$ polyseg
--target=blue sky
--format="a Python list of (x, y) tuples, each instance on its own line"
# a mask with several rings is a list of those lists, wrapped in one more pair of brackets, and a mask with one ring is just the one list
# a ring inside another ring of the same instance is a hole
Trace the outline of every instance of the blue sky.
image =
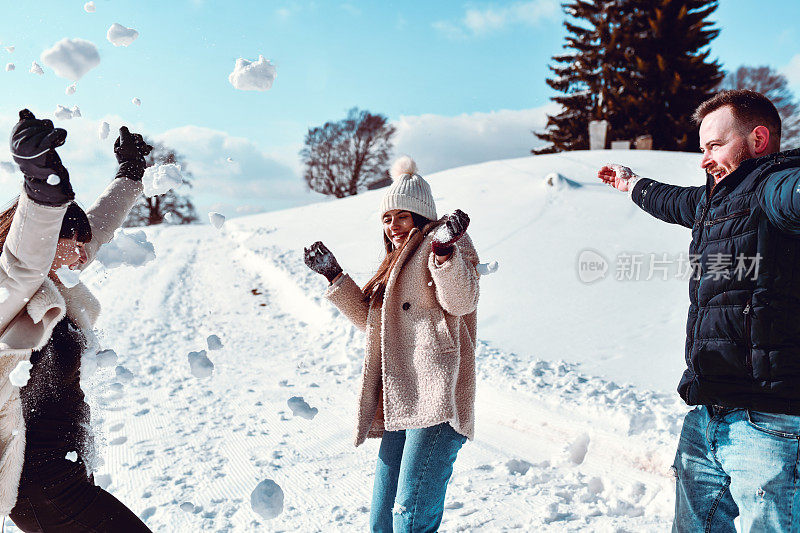
[[(415, 156), (423, 170), (434, 171), (458, 164), (525, 155), (535, 141), (528, 131), (540, 127), (552, 91), (544, 83), (551, 56), (560, 52), (564, 35), (561, 9), (555, 0), (508, 2), (227, 1), (197, 0), (145, 1), (95, 0), (96, 13), (84, 12), (84, 1), (5, 2), (0, 19), (0, 43), (16, 47), (12, 54), (0, 47), (0, 66), (12, 61), (18, 67), (11, 72), (0, 71), (0, 127), (7, 131), (21, 106), (52, 117), (57, 104), (80, 107), (83, 117), (62, 123), (71, 133), (65, 152), (87, 177), (87, 193), (99, 190), (103, 165), (113, 164), (107, 148), (93, 133), (99, 120), (108, 120), (113, 127), (126, 123), (178, 147), (187, 157), (198, 181), (195, 190), (202, 208), (213, 206), (241, 213), (289, 206), (315, 199), (302, 191), (297, 154), (307, 128), (343, 117), (348, 107), (357, 106), (385, 114), (398, 125), (397, 149)], [(732, 69), (741, 64), (768, 64), (785, 71), (800, 87), (800, 34), (793, 23), (776, 28), (774, 20), (800, 20), (800, 2), (725, 0), (713, 17), (723, 31), (712, 44), (712, 54)], [(63, 93), (70, 83), (47, 68), (41, 77), (28, 72), (32, 61), (61, 38), (83, 38), (97, 45), (102, 62), (79, 81), (74, 96)], [(277, 80), (268, 92), (238, 91), (227, 80), (237, 58), (257, 59), (260, 53), (277, 65)], [(104, 35), (114, 21), (137, 30), (141, 36), (128, 47), (114, 47)], [(0, 160), (8, 160), (5, 146), (0, 147)], [(133, 96), (142, 99), (140, 108), (130, 103)], [(231, 156), (235, 165), (220, 163)]]

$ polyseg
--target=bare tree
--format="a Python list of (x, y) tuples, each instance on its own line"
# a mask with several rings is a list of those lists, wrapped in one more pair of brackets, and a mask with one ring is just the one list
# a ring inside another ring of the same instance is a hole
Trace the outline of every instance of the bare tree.
[(727, 74), (720, 85), (719, 89), (749, 89), (760, 93), (770, 99), (776, 107), (782, 120), (781, 146), (785, 150), (800, 146), (800, 108), (794, 94), (789, 87), (787, 77), (768, 66), (741, 66), (736, 70)]
[(332, 195), (338, 198), (354, 195), (365, 186), (384, 177), (387, 164), (393, 148), (391, 139), (395, 132), (395, 127), (389, 124), (387, 117), (356, 108), (351, 108), (345, 119), (335, 122), (327, 122), (323, 126), (309, 129), (305, 138), (305, 147), (299, 152), (306, 167), (304, 177), (309, 188), (323, 194)]
[[(127, 227), (155, 225), (165, 223), (177, 225), (196, 222), (198, 218), (195, 208), (188, 194), (183, 194), (174, 190), (170, 190), (166, 194), (155, 196), (150, 198), (143, 196), (130, 212), (124, 224)], [(180, 187), (191, 188), (193, 176), (187, 169), (187, 165), (183, 157), (174, 150), (161, 143), (146, 139), (147, 143), (153, 146), (151, 153), (146, 157), (146, 166), (150, 167), (159, 164), (180, 164), (183, 182)]]

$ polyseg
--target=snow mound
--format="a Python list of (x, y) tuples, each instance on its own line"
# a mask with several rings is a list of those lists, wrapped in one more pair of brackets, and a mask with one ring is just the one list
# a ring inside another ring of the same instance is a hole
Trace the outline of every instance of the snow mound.
[(183, 183), (180, 164), (174, 163), (169, 164), (155, 165), (147, 168), (144, 173), (143, 182), (145, 196), (150, 197), (164, 194)]
[(57, 269), (55, 273), (58, 278), (65, 287), (70, 288), (76, 286), (80, 282), (79, 278), (82, 272), (77, 270), (72, 270), (67, 266), (65, 265)]
[(498, 261), (493, 261), (489, 263), (480, 263), (477, 267), (478, 273), (483, 276), (489, 275), (495, 273), (499, 269), (499, 265)]
[(7, 72), (14, 71), (16, 67), (15, 68), (15, 64), (11, 63), (8, 63), (5, 69)]
[(85, 4), (84, 5), (83, 9), (88, 13), (93, 13), (96, 11), (96, 7), (94, 1), (90, 1)]
[(579, 436), (568, 448), (568, 457), (571, 462), (576, 465), (580, 465), (584, 462), (590, 442), (590, 438), (588, 434), (584, 433)]
[(79, 107), (75, 106), (71, 109), (61, 105), (57, 105), (57, 109), (54, 113), (55, 118), (62, 120), (68, 120), (73, 118), (77, 118), (82, 116)]
[(250, 61), (240, 57), (236, 62), (234, 70), (229, 76), (229, 81), (237, 90), (245, 90), (266, 91), (270, 89), (276, 78), (276, 67), (262, 55), (260, 55), (258, 61)]
[(10, 294), (7, 288), (3, 287), (0, 287), (0, 303), (4, 303), (8, 298)]
[(105, 368), (113, 366), (116, 364), (118, 357), (115, 351), (110, 349), (106, 349), (101, 351), (96, 354), (96, 358), (99, 368)]
[(112, 43), (116, 47), (126, 47), (133, 43), (140, 34), (134, 29), (126, 27), (118, 23), (113, 23), (107, 31), (107, 40)]
[(271, 519), (275, 518), (281, 514), (283, 510), (284, 500), (284, 493), (280, 486), (272, 480), (266, 479), (258, 484), (251, 494), (251, 507), (254, 512), (266, 519)]
[(115, 268), (123, 265), (137, 267), (142, 266), (153, 260), (156, 256), (153, 244), (147, 240), (147, 236), (144, 231), (139, 230), (127, 231), (121, 228), (116, 230), (114, 239), (100, 249), (97, 255), (97, 260), (107, 268)]
[(211, 376), (213, 372), (214, 366), (213, 364), (207, 356), (207, 352), (204, 350), (197, 352), (190, 352), (188, 355), (188, 359), (190, 366), (191, 373), (197, 378), (206, 378)]
[(207, 339), (207, 343), (209, 351), (219, 350), (223, 348), (223, 345), (220, 339), (217, 335), (210, 335)]
[(577, 189), (582, 188), (583, 184), (568, 178), (557, 172), (552, 172), (546, 175), (543, 182), (545, 186), (554, 188), (552, 190)]
[(527, 461), (515, 458), (507, 461), (505, 465), (509, 473), (512, 474), (525, 475), (528, 471), (533, 465)]
[(11, 384), (18, 387), (22, 387), (26, 385), (30, 378), (30, 371), (33, 365), (28, 360), (24, 360), (18, 362), (15, 368), (9, 373), (9, 380)]
[(121, 383), (129, 383), (134, 379), (134, 374), (129, 370), (123, 366), (120, 365), (115, 368), (115, 375), (117, 380)]
[(133, 97), (135, 98), (132, 98), (132, 103), (137, 106), (141, 106), (141, 99), (137, 97)]
[(105, 122), (102, 122), (98, 130), (98, 135), (101, 140), (103, 140), (107, 139), (110, 131), (110, 127), (109, 123), (104, 121)]
[(77, 88), (76, 83), (73, 83), (66, 88), (65, 93), (67, 96), (71, 95), (75, 93)]
[(179, 507), (182, 511), (190, 513), (194, 513), (195, 506), (190, 502), (182, 502)]
[(215, 212), (209, 212), (208, 216), (211, 224), (217, 229), (221, 228), (225, 222), (226, 218), (225, 216), (219, 213)]
[(78, 458), (78, 454), (74, 451), (70, 451), (65, 455), (65, 459), (70, 461), (73, 462), (77, 462)]
[(11, 174), (15, 173), (16, 169), (16, 165), (10, 162), (0, 162), (0, 171)]
[(81, 39), (62, 39), (41, 54), (42, 63), (55, 71), (56, 75), (73, 81), (77, 81), (93, 68), (99, 65), (100, 57), (96, 47), (92, 42)]
[(311, 408), (309, 404), (305, 401), (303, 397), (292, 397), (287, 402), (287, 404), (292, 411), (293, 415), (301, 417), (306, 419), (311, 420), (318, 414), (319, 410), (316, 408)]
[(30, 72), (38, 75), (42, 75), (45, 73), (44, 72), (41, 66), (35, 61), (33, 61), (31, 66), (30, 68)]

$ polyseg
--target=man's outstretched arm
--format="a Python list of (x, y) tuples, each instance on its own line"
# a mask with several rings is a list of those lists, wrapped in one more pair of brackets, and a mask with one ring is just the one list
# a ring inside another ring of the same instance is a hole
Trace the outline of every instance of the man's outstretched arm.
[(760, 202), (769, 220), (782, 231), (795, 235), (800, 235), (800, 169), (796, 168), (782, 170), (774, 173), (761, 184)]
[(668, 223), (679, 224), (688, 228), (693, 227), (697, 207), (705, 190), (704, 186), (692, 187), (683, 187), (661, 183), (651, 179), (639, 177), (630, 168), (619, 165), (605, 165), (598, 173), (598, 178), (620, 191), (627, 192), (636, 205), (653, 216)]

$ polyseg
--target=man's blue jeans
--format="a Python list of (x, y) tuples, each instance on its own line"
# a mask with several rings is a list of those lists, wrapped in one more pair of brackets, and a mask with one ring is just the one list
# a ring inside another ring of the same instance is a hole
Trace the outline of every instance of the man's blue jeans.
[(732, 410), (700, 406), (688, 413), (685, 418), (674, 466), (677, 475), (675, 516), (673, 532), (735, 532), (733, 519), (740, 514), (740, 525), (743, 532), (755, 531), (800, 532), (800, 496), (798, 474), (798, 461), (800, 457), (800, 416), (783, 415), (739, 409)]
[(399, 532), (433, 532), (437, 530), (442, 519), (446, 489), (458, 451), (467, 439), (458, 433), (447, 422), (426, 428), (383, 432), (376, 471), (370, 520), (371, 531), (384, 533)]

